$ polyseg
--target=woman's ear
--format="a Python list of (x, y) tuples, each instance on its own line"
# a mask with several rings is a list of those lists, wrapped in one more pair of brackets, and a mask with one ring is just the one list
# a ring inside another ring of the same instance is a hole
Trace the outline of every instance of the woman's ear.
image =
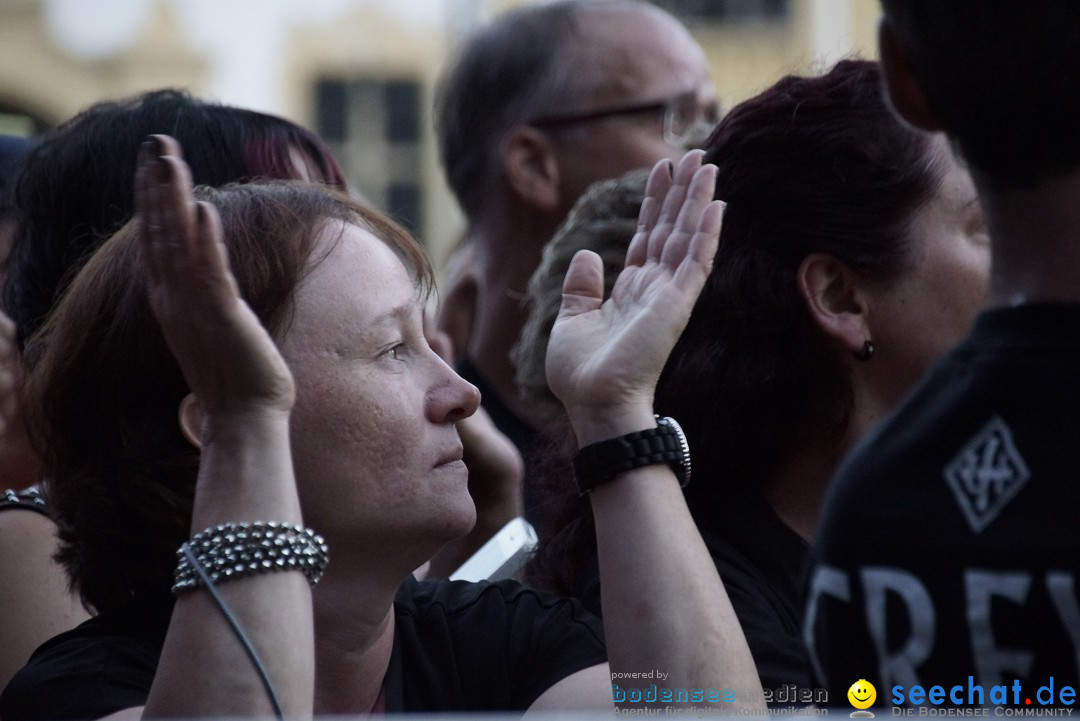
[(797, 271), (796, 282), (812, 321), (828, 337), (834, 340), (843, 350), (856, 354), (864, 351), (867, 341), (872, 341), (868, 323), (868, 304), (861, 280), (847, 265), (833, 256), (822, 253), (813, 253), (804, 258)]
[(513, 192), (527, 203), (547, 211), (555, 209), (560, 201), (560, 174), (554, 146), (546, 134), (528, 125), (517, 125), (509, 131), (501, 147), (501, 160), (506, 179)]
[(906, 121), (917, 128), (933, 132), (942, 130), (942, 126), (936, 115), (930, 107), (925, 94), (918, 81), (911, 72), (910, 63), (896, 36), (895, 30), (887, 18), (881, 18), (878, 29), (878, 40), (882, 71), (888, 97), (895, 111)]
[(201, 404), (194, 394), (189, 393), (181, 401), (178, 411), (178, 420), (183, 436), (196, 448), (201, 450), (201, 435), (203, 419)]

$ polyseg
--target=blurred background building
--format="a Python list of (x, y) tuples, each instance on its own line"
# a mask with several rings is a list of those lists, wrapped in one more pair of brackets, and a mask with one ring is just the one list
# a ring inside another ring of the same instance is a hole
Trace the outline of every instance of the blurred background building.
[[(433, 90), (444, 61), (462, 36), (503, 10), (535, 0), (0, 0), (0, 133), (27, 134), (43, 131), (96, 101), (165, 86), (184, 87), (199, 96), (279, 114), (312, 128), (328, 142), (343, 164), (351, 186), (411, 228), (428, 247), (437, 266), (463, 229), (463, 220), (443, 181), (431, 129)], [(814, 72), (847, 55), (874, 56), (878, 0), (654, 0), (688, 24), (708, 54), (724, 108), (757, 92), (787, 72)]]

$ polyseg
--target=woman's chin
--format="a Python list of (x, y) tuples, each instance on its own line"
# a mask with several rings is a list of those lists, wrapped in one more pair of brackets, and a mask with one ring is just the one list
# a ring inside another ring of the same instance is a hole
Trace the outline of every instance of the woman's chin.
[(446, 542), (452, 541), (462, 537), (469, 533), (476, 526), (477, 517), (475, 505), (471, 497), (466, 495), (466, 499), (462, 502), (460, 507), (448, 522)]

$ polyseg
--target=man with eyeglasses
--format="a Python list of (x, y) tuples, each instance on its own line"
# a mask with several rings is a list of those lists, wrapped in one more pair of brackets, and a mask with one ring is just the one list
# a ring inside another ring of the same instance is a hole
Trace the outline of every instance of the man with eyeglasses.
[[(436, 121), (441, 157), (449, 183), (469, 221), (462, 252), (470, 255), (463, 278), (446, 288), (440, 326), (449, 327), (455, 322), (468, 328), (458, 332), (458, 371), (481, 389), (484, 405), (499, 428), (527, 455), (536, 433), (527, 407), (518, 402), (510, 353), (527, 315), (521, 303), (528, 280), (540, 261), (542, 249), (580, 195), (594, 182), (653, 165), (658, 159), (678, 157), (687, 137), (718, 120), (717, 104), (704, 52), (679, 21), (651, 4), (634, 0), (565, 0), (508, 12), (466, 42), (443, 77), (436, 102)], [(526, 518), (536, 518), (527, 480), (525, 492)]]

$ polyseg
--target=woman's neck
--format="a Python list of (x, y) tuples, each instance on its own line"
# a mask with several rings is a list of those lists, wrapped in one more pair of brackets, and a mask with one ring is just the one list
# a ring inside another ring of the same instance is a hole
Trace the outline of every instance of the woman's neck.
[(377, 579), (370, 576), (362, 578), (345, 564), (339, 564), (338, 574), (332, 576), (333, 564), (314, 592), (316, 683), (315, 690), (315, 715), (371, 713), (384, 711), (384, 696), (382, 691), (393, 648), (395, 624), (393, 602), (401, 577)]
[(829, 482), (835, 470), (851, 443), (841, 441), (824, 448), (808, 447), (794, 453), (772, 473), (766, 482), (763, 491), (766, 499), (782, 522), (809, 544), (813, 544), (820, 518), (823, 499)]
[[(815, 538), (824, 497), (832, 477), (843, 459), (870, 430), (893, 410), (900, 401), (876, 379), (854, 372), (852, 378), (853, 401), (844, 432), (840, 436), (809, 437), (777, 467), (766, 482), (764, 490), (766, 498), (781, 520), (812, 546)], [(858, 363), (856, 367), (867, 371), (866, 364)]]

